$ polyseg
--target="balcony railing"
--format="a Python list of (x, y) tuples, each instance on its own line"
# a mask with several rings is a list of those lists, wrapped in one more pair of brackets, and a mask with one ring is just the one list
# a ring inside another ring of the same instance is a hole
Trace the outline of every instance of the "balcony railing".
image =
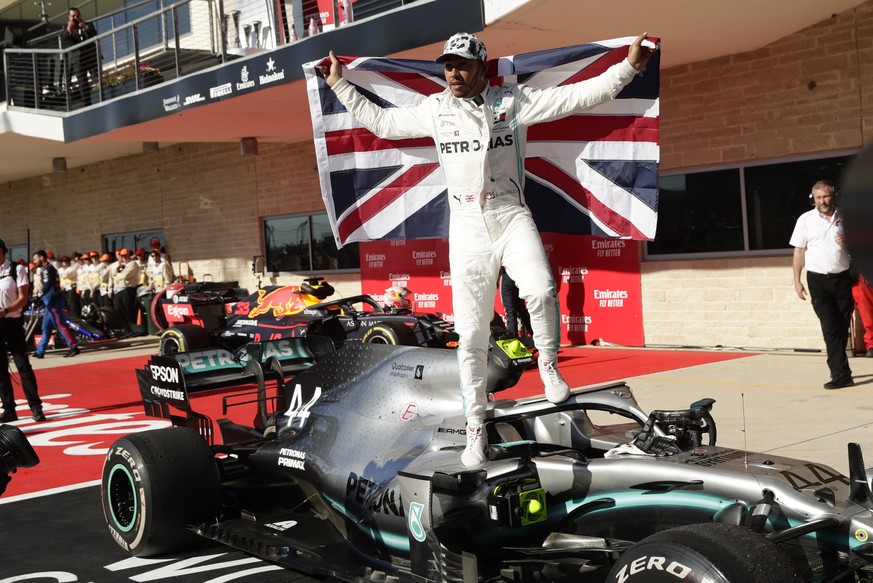
[(4, 65), (6, 77), (6, 93), (9, 106), (54, 111), (70, 111), (122, 95), (216, 64), (216, 58), (224, 54), (221, 25), (223, 0), (183, 0), (74, 45), (64, 30), (60, 38), (66, 48), (7, 49), (4, 53)]
[[(43, 112), (68, 112), (95, 104), (193, 73), (240, 56), (290, 43), (352, 21), (375, 16), (388, 10), (410, 4), (411, 0), (293, 0), (291, 14), (275, 11), (276, 4), (259, 0), (182, 0), (166, 6), (167, 0), (149, 0), (95, 19), (98, 26), (111, 26), (110, 30), (76, 44), (67, 38), (65, 29), (33, 39), (27, 48), (7, 48), (3, 54), (7, 103), (10, 109), (39, 110)], [(161, 7), (137, 18), (133, 16), (155, 6)]]

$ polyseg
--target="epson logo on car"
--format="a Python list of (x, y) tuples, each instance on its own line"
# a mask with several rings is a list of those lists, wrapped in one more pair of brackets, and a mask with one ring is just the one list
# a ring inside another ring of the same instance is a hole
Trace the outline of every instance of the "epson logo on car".
[(167, 311), (167, 315), (178, 318), (184, 316), (189, 316), (193, 315), (191, 311), (191, 306), (186, 304), (170, 304), (166, 306)]
[(168, 366), (153, 365), (149, 365), (150, 371), (154, 380), (164, 382), (179, 383), (179, 370)]
[[(636, 559), (629, 564), (624, 566), (616, 575), (614, 581), (617, 583), (625, 583), (632, 575), (636, 575), (645, 571), (656, 570), (672, 575), (679, 581), (683, 581), (691, 573), (692, 569), (672, 559), (668, 564), (668, 559), (662, 556), (643, 556)], [(699, 583), (714, 583), (712, 579), (707, 576)]]

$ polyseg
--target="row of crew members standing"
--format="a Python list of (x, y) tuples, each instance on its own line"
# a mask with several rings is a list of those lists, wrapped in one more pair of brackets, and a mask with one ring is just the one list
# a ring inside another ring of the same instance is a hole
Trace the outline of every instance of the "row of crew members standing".
[[(126, 248), (116, 250), (114, 259), (107, 253), (92, 252), (70, 256), (63, 255), (57, 268), (68, 309), (75, 314), (80, 314), (82, 305), (94, 304), (114, 307), (122, 318), (128, 331), (132, 333), (140, 331), (136, 328), (137, 314), (137, 289), (154, 292), (159, 291), (174, 281), (172, 266), (157, 246), (148, 255), (142, 247), (133, 254)], [(35, 290), (34, 295), (42, 295), (39, 287), (41, 266), (31, 265)]]

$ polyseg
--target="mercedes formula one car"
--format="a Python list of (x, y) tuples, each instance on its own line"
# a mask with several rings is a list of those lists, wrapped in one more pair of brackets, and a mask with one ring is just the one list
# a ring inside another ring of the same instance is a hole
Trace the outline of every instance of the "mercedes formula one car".
[[(490, 445), (484, 465), (467, 469), (461, 462), (465, 431), (455, 354), (448, 350), (349, 343), (334, 352), (332, 342), (313, 336), (282, 341), (269, 352), (251, 353), (247, 364), (203, 373), (191, 368), (196, 352), (153, 357), (137, 375), (147, 413), (171, 419), (176, 427), (133, 434), (117, 440), (106, 457), (102, 478), (103, 509), (110, 535), (130, 555), (145, 557), (177, 552), (198, 538), (210, 539), (303, 573), (346, 581), (449, 581), (453, 582), (520, 581), (755, 583), (869, 581), (873, 575), (873, 496), (859, 446), (849, 444), (850, 477), (819, 463), (717, 446), (711, 399), (703, 399), (682, 410), (642, 411), (627, 384), (617, 383), (574, 389), (568, 401), (555, 405), (540, 397), (489, 401), (486, 423)], [(191, 396), (204, 389), (254, 383), (250, 398), (259, 408), (252, 423), (212, 420), (192, 409)], [(512, 384), (520, 369), (506, 369), (502, 384)]]
[[(160, 335), (160, 354), (195, 350), (215, 346), (234, 351), (248, 343), (305, 336), (314, 334), (331, 338), (337, 347), (348, 341), (443, 348), (457, 346), (457, 336), (452, 325), (434, 314), (420, 313), (404, 308), (386, 308), (369, 295), (359, 295), (346, 298), (328, 299), (334, 292), (334, 288), (320, 278), (307, 278), (298, 286), (269, 286), (245, 297), (237, 297), (229, 291), (235, 288), (225, 286), (197, 292), (184, 291), (157, 299), (153, 314), (162, 315), (168, 326)], [(215, 315), (216, 306), (224, 310), (225, 314)], [(210, 315), (203, 315), (207, 307), (211, 309)]]

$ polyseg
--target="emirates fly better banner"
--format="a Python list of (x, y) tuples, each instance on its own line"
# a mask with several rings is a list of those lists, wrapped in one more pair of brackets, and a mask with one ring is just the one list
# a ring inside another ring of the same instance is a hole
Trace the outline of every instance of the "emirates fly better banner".
[[(633, 241), (595, 237), (541, 233), (549, 259), (560, 302), (562, 344), (591, 344), (596, 338), (624, 346), (644, 346), (638, 243)], [(442, 313), (449, 322), (453, 321), (451, 281), (446, 238), (421, 240), (368, 242), (360, 244), (362, 292), (381, 299), (386, 289), (394, 285), (406, 286), (412, 293), (413, 309), (419, 312)], [(495, 298), (495, 311), (503, 313), (499, 293)]]

